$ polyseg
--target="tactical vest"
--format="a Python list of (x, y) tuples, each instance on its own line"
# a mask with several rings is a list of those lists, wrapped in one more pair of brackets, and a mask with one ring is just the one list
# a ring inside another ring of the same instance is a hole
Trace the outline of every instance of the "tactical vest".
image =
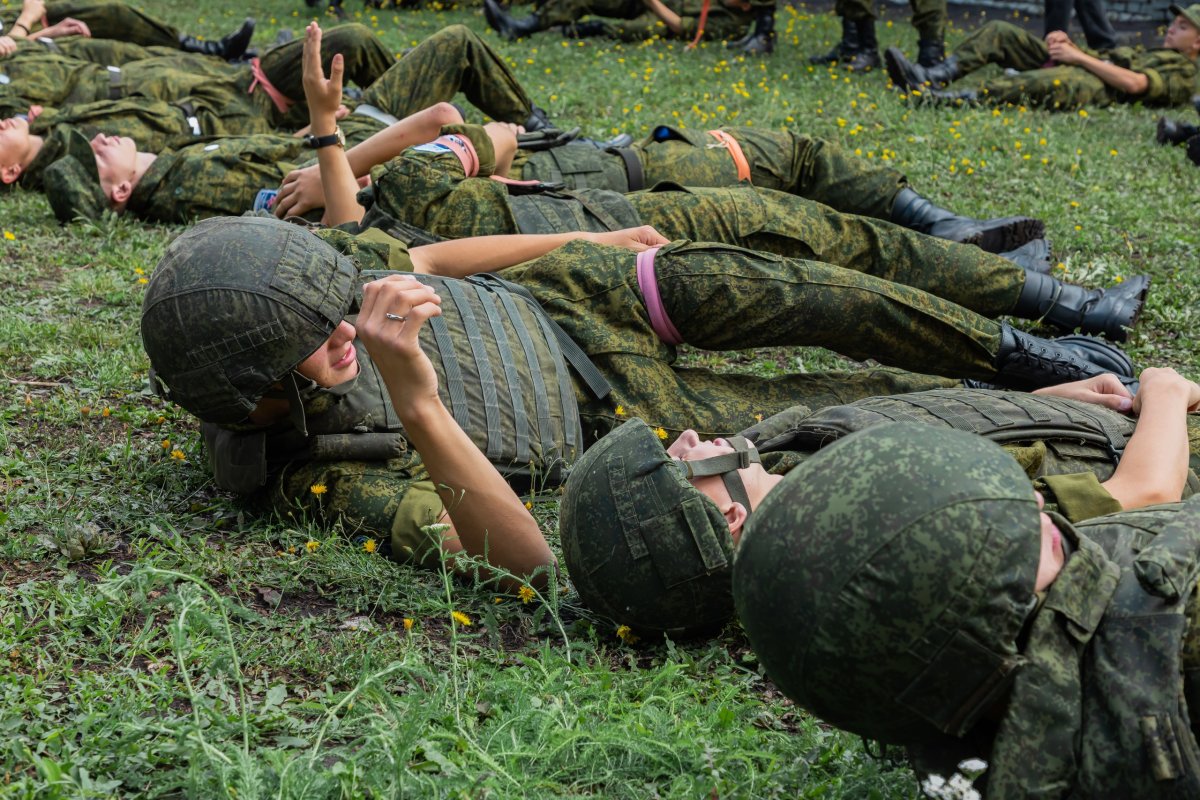
[[(602, 151), (589, 144), (567, 143), (557, 147), (529, 153), (522, 169), (522, 178), (526, 180), (538, 180), (544, 183), (560, 184), (569, 189), (595, 188), (612, 190), (621, 193), (637, 190), (643, 186), (631, 187), (625, 158), (615, 151)], [(636, 152), (626, 149), (636, 161)]]
[[(757, 442), (761, 451), (786, 449), (814, 451), (852, 432), (891, 422), (914, 422), (970, 432), (1003, 444), (1042, 441), (1046, 446), (1046, 456), (1035, 476), (1091, 471), (1102, 481), (1110, 478), (1135, 427), (1135, 420), (1101, 406), (1056, 397), (1014, 392), (966, 389), (943, 389), (902, 395), (868, 398), (846, 405), (827, 407), (804, 417), (767, 441)], [(1190, 473), (1185, 494), (1189, 496), (1200, 487), (1195, 475)]]
[(520, 233), (531, 234), (561, 233), (578, 231), (591, 232), (608, 232), (641, 225), (641, 219), (630, 202), (620, 193), (599, 189), (585, 189), (577, 191), (548, 191), (539, 193), (510, 195), (509, 204)]
[[(419, 280), (436, 288), (443, 300), (441, 316), (429, 319), (418, 340), (438, 373), (440, 397), (458, 424), (501, 473), (521, 486), (559, 484), (584, 446), (574, 386), (568, 361), (596, 396), (607, 394), (607, 384), (578, 348), (523, 288), (486, 274), (463, 280), (418, 275)], [(282, 426), (277, 430), (234, 431), (209, 425), (204, 427), (217, 484), (228, 490), (248, 494), (265, 484), (269, 475), (290, 461), (385, 461), (402, 455), (408, 448), (407, 438), (376, 366), (358, 344), (360, 371), (355, 380), (329, 389), (313, 386), (303, 392), (303, 425)], [(364, 282), (393, 273), (363, 271)]]
[[(1197, 533), (1200, 529), (1200, 502), (1194, 501), (1105, 516), (1076, 525), (1076, 530), (1101, 545), (1122, 570), (1120, 581), (1096, 632), (1084, 650), (1082, 714), (1076, 796), (1095, 798), (1200, 798), (1200, 752), (1189, 715), (1188, 698), (1195, 700), (1195, 676), (1184, 672), (1181, 656), (1185, 633), (1195, 609), (1194, 595)], [(1154, 577), (1169, 573), (1172, 565), (1183, 566), (1169, 554), (1179, 550), (1186, 566), (1163, 591), (1165, 598), (1146, 590), (1155, 584)], [(1153, 570), (1149, 577), (1142, 571), (1148, 561), (1167, 565), (1165, 570)], [(1180, 693), (1182, 674), (1187, 696)]]

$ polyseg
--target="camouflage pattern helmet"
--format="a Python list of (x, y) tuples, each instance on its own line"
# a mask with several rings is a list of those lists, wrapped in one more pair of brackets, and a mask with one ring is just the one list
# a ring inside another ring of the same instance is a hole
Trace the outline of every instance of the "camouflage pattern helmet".
[(98, 167), (89, 141), (79, 130), (63, 127), (63, 155), (44, 170), (42, 178), (44, 191), (59, 223), (66, 224), (80, 217), (87, 219), (99, 219), (111, 205), (101, 186)]
[(171, 242), (149, 282), (141, 317), (141, 336), (158, 386), (166, 395), (203, 421), (231, 424), (243, 421), (266, 392), (325, 342), (349, 310), (359, 273), (355, 264), (302, 227), (267, 217), (216, 217), (200, 222)]
[(863, 430), (827, 447), (788, 474), (765, 498), (741, 537), (732, 582), (738, 616), (768, 675), (798, 704), (840, 728), (885, 742), (908, 744), (964, 734), (1008, 687), (1022, 661), (1015, 641), (1036, 604), (1034, 588), (1040, 552), (1038, 508), (1032, 486), (1017, 463), (997, 445), (981, 437), (949, 429), (931, 437), (927, 425), (898, 422)]
[(733, 473), (737, 486), (736, 469), (759, 459), (740, 439), (737, 452), (701, 461), (681, 462), (668, 456), (658, 436), (640, 419), (630, 419), (586, 451), (572, 469), (564, 490), (559, 522), (564, 556), (572, 581), (587, 605), (621, 623), (646, 632), (659, 632), (677, 636), (700, 633), (727, 622), (734, 615), (729, 583), (733, 544), (728, 524), (716, 504), (689, 483), (690, 475)]

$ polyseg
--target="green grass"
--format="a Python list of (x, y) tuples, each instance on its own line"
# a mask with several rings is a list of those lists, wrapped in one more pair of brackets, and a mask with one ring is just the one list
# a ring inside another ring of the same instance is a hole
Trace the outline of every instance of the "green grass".
[[(60, 229), (42, 197), (16, 192), (0, 198), (0, 489), (0, 796), (9, 797), (614, 797), (913, 797), (917, 787), (905, 768), (795, 710), (762, 677), (735, 627), (713, 641), (632, 647), (563, 592), (529, 601), (387, 562), (346, 538), (298, 519), (266, 518), (213, 489), (194, 423), (150, 394), (136, 327), (144, 280), (174, 231), (120, 220)], [(638, 136), (664, 120), (696, 128), (722, 124), (793, 125), (904, 171), (918, 189), (968, 213), (994, 215), (1022, 212), (1044, 217), (1067, 276), (1097, 285), (1144, 271), (1155, 277), (1152, 299), (1129, 351), (1143, 365), (1172, 365), (1200, 377), (1194, 334), (1198, 318), (1196, 171), (1181, 152), (1153, 144), (1154, 112), (1136, 107), (1056, 115), (1017, 109), (911, 110), (887, 90), (881, 73), (852, 78), (807, 66), (801, 56), (826, 48), (837, 32), (831, 16), (783, 11), (779, 52), (765, 61), (730, 58), (712, 44), (684, 54), (679, 44), (563, 43), (552, 35), (500, 47), (534, 97), (558, 119), (598, 135), (625, 130)], [(485, 27), (477, 11), (362, 13), (399, 52), (446, 23)], [(202, 1), (152, 5), (156, 13), (209, 37), (232, 28), (246, 7)], [(306, 21), (299, 1), (265, 0), (255, 5), (261, 43)], [(817, 351), (774, 351), (731, 365), (768, 374), (797, 363), (816, 370), (837, 360)], [(902, 23), (880, 30), (883, 44), (914, 45), (911, 29)], [(554, 503), (536, 506), (554, 543)]]

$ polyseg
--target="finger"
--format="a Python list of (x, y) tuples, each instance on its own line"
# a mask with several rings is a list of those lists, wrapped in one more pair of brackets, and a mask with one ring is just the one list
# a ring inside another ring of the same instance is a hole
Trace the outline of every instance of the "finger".
[(1127, 397), (1114, 394), (1106, 394), (1096, 393), (1087, 401), (1092, 403), (1104, 406), (1118, 412), (1127, 412), (1133, 407), (1133, 401), (1131, 397)]
[(344, 59), (342, 54), (338, 53), (333, 56), (331, 63), (329, 80), (331, 84), (335, 84), (340, 89), (342, 83), (344, 71)]
[(295, 202), (292, 196), (280, 194), (276, 196), (276, 201), (273, 207), (273, 212), (278, 218), (283, 219), (288, 215)]

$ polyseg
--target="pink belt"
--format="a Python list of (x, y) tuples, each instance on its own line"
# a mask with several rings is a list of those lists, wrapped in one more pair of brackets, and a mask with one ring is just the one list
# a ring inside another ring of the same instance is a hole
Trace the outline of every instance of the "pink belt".
[(250, 60), (252, 74), (254, 78), (246, 94), (252, 94), (257, 87), (261, 85), (278, 111), (282, 114), (286, 114), (293, 105), (293, 101), (289, 99), (273, 86), (265, 74), (261, 67), (259, 58), (255, 57)]
[(654, 264), (656, 253), (661, 248), (655, 247), (641, 252), (637, 255), (636, 266), (638, 285), (648, 312), (652, 328), (662, 341), (674, 345), (682, 344), (684, 340), (670, 320), (663, 305), (658, 285)]

